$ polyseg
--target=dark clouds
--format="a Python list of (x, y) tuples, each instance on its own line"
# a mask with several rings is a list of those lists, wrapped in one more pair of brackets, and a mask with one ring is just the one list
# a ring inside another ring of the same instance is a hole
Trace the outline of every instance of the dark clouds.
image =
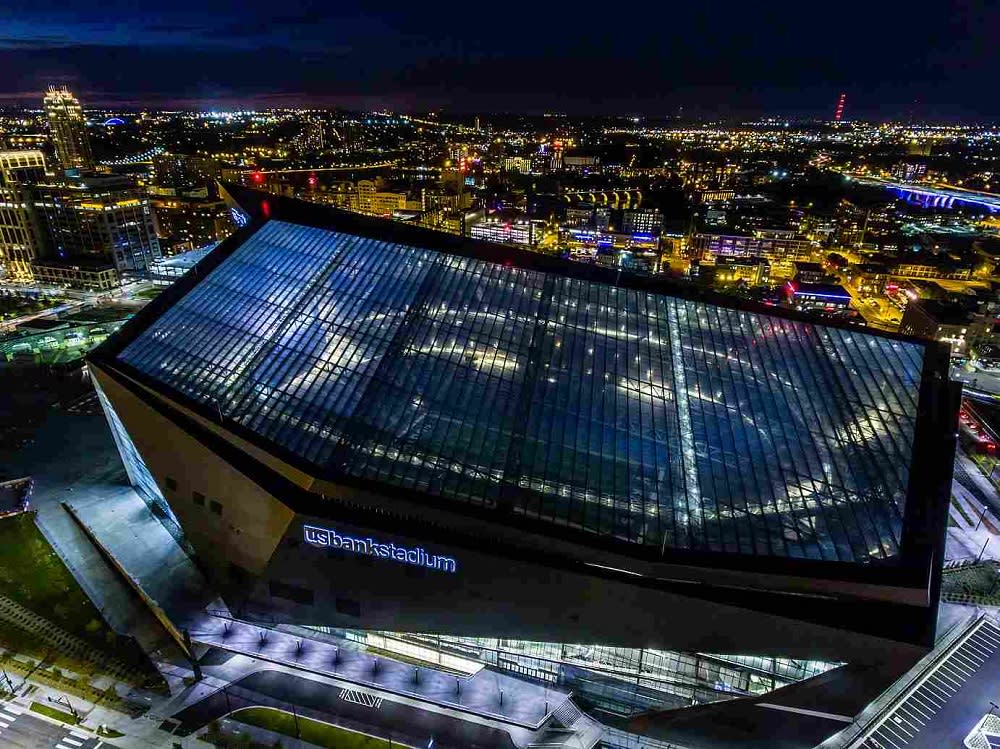
[(1000, 70), (995, 36), (1000, 18), (997, 4), (986, 0), (952, 0), (919, 6), (846, 0), (824, 5), (803, 2), (610, 4), (490, 3), (442, 5), (384, 0), (381, 4), (317, 3), (301, 0), (229, 2), (180, 0), (146, 9), (126, 0), (107, 0), (66, 11), (65, 4), (9, 0), (0, 11), (0, 98), (21, 93), (33, 98), (50, 80), (72, 83), (90, 103), (246, 100), (249, 104), (273, 101), (406, 108), (440, 107), (466, 111), (563, 109), (572, 112), (619, 112), (672, 113), (682, 106), (687, 113), (828, 115), (839, 90), (847, 90), (849, 115), (893, 118), (907, 113), (936, 118), (998, 118), (1000, 111), (994, 81)]

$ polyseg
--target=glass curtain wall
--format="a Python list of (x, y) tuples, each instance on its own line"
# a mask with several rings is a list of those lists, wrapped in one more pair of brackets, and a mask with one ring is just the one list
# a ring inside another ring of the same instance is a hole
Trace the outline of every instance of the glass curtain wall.
[(572, 527), (649, 550), (681, 549), (852, 562), (891, 561), (898, 556), (923, 350), (919, 344), (622, 288), (316, 228), (271, 220), (123, 350), (120, 360), (255, 432), (262, 440), (293, 452), (333, 478), (347, 474), (481, 508), (484, 513), (503, 509), (536, 520), (541, 528)]

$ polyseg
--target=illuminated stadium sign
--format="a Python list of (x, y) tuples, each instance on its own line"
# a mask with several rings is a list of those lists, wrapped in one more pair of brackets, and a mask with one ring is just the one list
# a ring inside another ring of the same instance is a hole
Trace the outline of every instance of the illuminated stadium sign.
[(339, 533), (335, 530), (307, 525), (303, 526), (304, 540), (312, 546), (341, 549), (356, 554), (376, 557), (450, 573), (457, 572), (457, 561), (450, 557), (430, 554), (421, 547), (409, 548), (390, 543), (383, 543), (373, 537), (359, 538)]

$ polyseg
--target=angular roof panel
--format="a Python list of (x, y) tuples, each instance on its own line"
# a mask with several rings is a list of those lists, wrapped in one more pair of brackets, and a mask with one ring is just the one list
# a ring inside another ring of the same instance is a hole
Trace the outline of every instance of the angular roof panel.
[(681, 549), (862, 563), (899, 557), (925, 349), (920, 342), (725, 306), (553, 272), (544, 264), (537, 269), (355, 233), (271, 219), (253, 233), (118, 351), (117, 361), (234, 422), (332, 478), (349, 476), (472, 506), (581, 530), (662, 551)]

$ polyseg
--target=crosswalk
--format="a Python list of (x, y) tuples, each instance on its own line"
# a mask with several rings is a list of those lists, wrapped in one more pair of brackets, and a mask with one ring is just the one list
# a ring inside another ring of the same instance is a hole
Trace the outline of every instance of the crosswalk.
[(29, 711), (25, 707), (9, 702), (0, 702), (0, 747), (16, 749), (100, 749), (103, 743), (101, 739), (95, 737), (80, 729), (45, 720)]
[(378, 710), (381, 706), (382, 702), (382, 698), (376, 695), (353, 689), (345, 689), (340, 692), (340, 698), (346, 701), (372, 708)]
[(62, 738), (54, 749), (86, 749), (95, 741), (91, 737), (74, 729), (70, 729), (69, 735)]
[(15, 721), (19, 715), (23, 713), (23, 708), (5, 703), (0, 706), (0, 731), (9, 728), (11, 723)]
[(859, 749), (902, 749), (915, 738), (923, 726), (927, 725), (932, 719), (993, 654), (1000, 650), (1000, 627), (985, 617), (979, 623), (949, 655), (940, 661), (920, 680), (915, 688), (889, 712), (861, 742), (853, 745)]

